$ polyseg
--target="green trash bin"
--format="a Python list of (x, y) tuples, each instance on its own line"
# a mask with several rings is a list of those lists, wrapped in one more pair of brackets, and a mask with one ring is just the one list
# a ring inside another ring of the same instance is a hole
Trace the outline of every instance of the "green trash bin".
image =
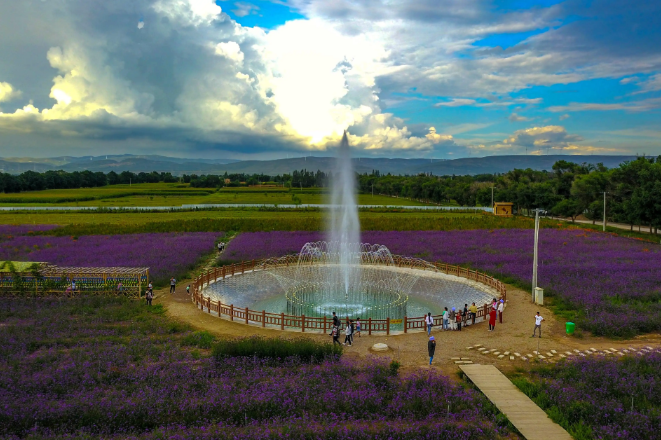
[(572, 322), (566, 322), (566, 333), (569, 335), (573, 334), (575, 329), (575, 324)]

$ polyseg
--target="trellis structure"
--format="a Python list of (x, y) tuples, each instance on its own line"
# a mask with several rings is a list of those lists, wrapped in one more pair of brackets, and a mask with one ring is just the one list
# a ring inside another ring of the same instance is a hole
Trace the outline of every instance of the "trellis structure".
[(116, 296), (124, 296), (137, 298), (141, 297), (149, 283), (149, 267), (61, 267), (46, 263), (0, 262), (0, 293), (6, 295), (75, 296), (82, 294), (102, 294)]

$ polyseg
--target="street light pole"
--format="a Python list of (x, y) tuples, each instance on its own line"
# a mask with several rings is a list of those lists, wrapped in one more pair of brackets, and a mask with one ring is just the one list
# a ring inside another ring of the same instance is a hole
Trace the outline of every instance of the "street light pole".
[(534, 303), (535, 297), (535, 290), (537, 287), (537, 278), (538, 256), (538, 245), (539, 223), (539, 209), (535, 209), (535, 220), (534, 243), (534, 254), (533, 267), (532, 290), (532, 300)]
[(606, 196), (607, 192), (604, 192), (604, 201), (603, 220), (603, 232), (607, 231), (606, 230), (606, 221), (607, 223), (606, 216)]

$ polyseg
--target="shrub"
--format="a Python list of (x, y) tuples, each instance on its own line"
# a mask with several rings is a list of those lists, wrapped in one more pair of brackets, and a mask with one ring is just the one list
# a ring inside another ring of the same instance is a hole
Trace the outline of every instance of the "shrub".
[(181, 343), (182, 346), (190, 346), (197, 347), (205, 349), (210, 349), (215, 341), (215, 337), (207, 331), (197, 331), (183, 337)]
[(318, 363), (330, 358), (339, 358), (342, 354), (342, 347), (328, 343), (322, 343), (306, 338), (289, 339), (277, 338), (255, 337), (220, 340), (213, 348), (213, 354), (215, 358), (219, 360), (225, 357), (244, 356), (254, 356), (258, 358), (266, 359), (283, 360), (289, 358), (296, 357), (302, 362)]

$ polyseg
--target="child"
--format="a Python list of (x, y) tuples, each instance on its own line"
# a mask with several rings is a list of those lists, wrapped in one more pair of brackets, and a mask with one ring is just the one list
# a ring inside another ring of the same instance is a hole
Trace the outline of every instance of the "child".
[(361, 324), (359, 316), (356, 321), (356, 332), (360, 338), (361, 332)]
[(461, 331), (462, 321), (462, 313), (460, 309), (456, 314), (456, 318), (457, 330), (460, 331)]
[(337, 326), (333, 326), (331, 332), (330, 336), (331, 335), (333, 340), (333, 344), (338, 343), (336, 344), (341, 345), (341, 343), (339, 341), (339, 330)]
[(187, 285), (186, 289), (187, 295), (190, 295), (190, 285)]

